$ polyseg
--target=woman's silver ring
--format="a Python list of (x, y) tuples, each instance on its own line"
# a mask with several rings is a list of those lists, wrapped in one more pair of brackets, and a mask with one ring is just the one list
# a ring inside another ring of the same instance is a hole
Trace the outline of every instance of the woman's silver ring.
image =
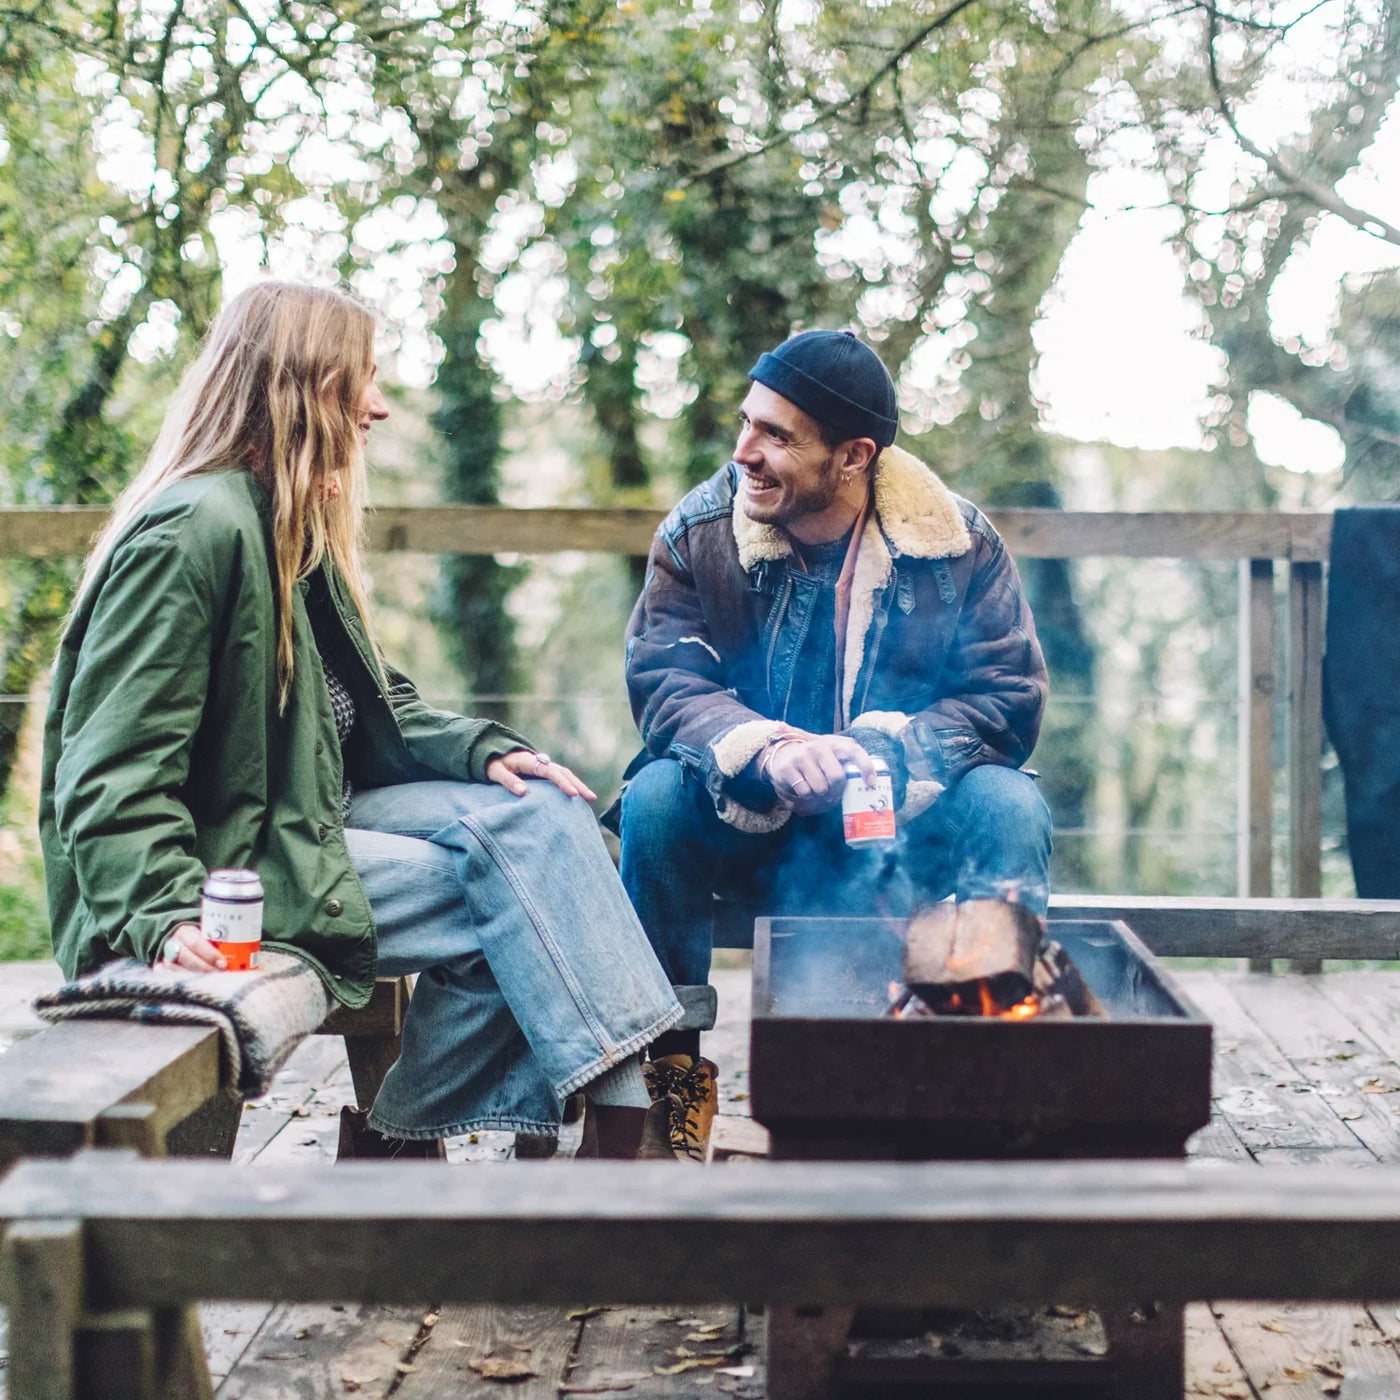
[(807, 780), (799, 777), (790, 784), (795, 792), (799, 787), (804, 788), (809, 786)]
[(169, 964), (174, 965), (177, 961), (182, 944), (173, 935), (166, 940), (162, 954), (162, 960)]
[(536, 770), (537, 774), (542, 773), (544, 769), (548, 767), (552, 761), (550, 757), (547, 753), (539, 752), (535, 752), (534, 756), (536, 764)]

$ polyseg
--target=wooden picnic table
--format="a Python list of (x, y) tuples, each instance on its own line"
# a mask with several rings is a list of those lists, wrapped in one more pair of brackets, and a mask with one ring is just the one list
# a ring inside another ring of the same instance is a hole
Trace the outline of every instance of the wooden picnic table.
[[(448, 1306), (432, 1312), (427, 1297), (420, 1308), (361, 1304), (222, 1304), (202, 1308), (206, 1345), (223, 1400), (274, 1400), (351, 1395), (423, 1400), (513, 1396), (541, 1400), (561, 1394), (614, 1394), (624, 1398), (764, 1394), (761, 1357), (742, 1348), (761, 1341), (762, 1320), (735, 1306), (591, 1308), (587, 1298), (574, 1307)], [(1178, 975), (1216, 1027), (1215, 1119), (1192, 1143), (1193, 1158), (1282, 1165), (1321, 1162), (1355, 1167), (1400, 1162), (1400, 973), (1342, 971), (1311, 978), (1189, 970)], [(1242, 1400), (1309, 1400), (1337, 1394), (1344, 1372), (1375, 1378), (1400, 1395), (1400, 1313), (1390, 1302), (1364, 1305), (1197, 1304), (1188, 1313), (1188, 1395), (1220, 1395)], [(327, 1161), (334, 1157), (338, 1109), (354, 1095), (340, 1040), (309, 1038), (266, 1097), (245, 1111), (235, 1161), (287, 1165)], [(722, 1017), (706, 1048), (721, 1063), (721, 1113), (741, 1118), (746, 1111), (748, 972), (736, 967), (716, 972)], [(497, 1160), (510, 1154), (509, 1136), (484, 1134), (452, 1145), (457, 1160)], [(535, 1375), (509, 1383), (480, 1374), (485, 1357)], [(677, 1366), (728, 1349), (739, 1348), (721, 1365)]]

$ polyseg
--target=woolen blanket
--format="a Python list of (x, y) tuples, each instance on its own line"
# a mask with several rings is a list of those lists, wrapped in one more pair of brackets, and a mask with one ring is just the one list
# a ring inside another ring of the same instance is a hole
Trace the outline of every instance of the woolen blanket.
[(320, 977), (310, 966), (291, 954), (263, 951), (259, 969), (249, 972), (196, 973), (161, 964), (152, 967), (134, 959), (118, 959), (35, 1000), (36, 1013), (50, 1023), (72, 1018), (120, 1019), (152, 1024), (204, 1024), (219, 1031), (222, 1054), (222, 1079), (246, 1099), (266, 1093), (276, 1072), (303, 1038), (316, 1031), (328, 1015), (329, 999)]

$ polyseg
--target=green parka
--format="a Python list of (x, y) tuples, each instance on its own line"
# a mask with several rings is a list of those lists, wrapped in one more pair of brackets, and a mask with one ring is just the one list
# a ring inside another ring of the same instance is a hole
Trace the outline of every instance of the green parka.
[(209, 868), (246, 867), (257, 870), (265, 887), (265, 942), (300, 955), (317, 969), (338, 1001), (355, 1008), (368, 1000), (377, 967), (372, 911), (349, 858), (341, 815), (343, 776), (361, 788), (440, 778), (482, 781), (489, 761), (528, 742), (501, 725), (452, 715), (425, 705), (406, 678), (378, 661), (343, 580), (329, 563), (324, 567), (329, 596), (358, 663), (345, 678), (357, 705), (356, 728), (345, 771), (303, 584), (294, 595), (294, 678), (286, 710), (279, 715), (275, 576), (268, 496), (246, 471), (226, 471), (190, 478), (163, 491), (120, 537), (70, 622), (56, 660), (44, 738), (40, 826), (55, 955), (66, 975), (77, 976), (122, 953), (153, 962), (175, 924), (199, 919), (201, 886)]

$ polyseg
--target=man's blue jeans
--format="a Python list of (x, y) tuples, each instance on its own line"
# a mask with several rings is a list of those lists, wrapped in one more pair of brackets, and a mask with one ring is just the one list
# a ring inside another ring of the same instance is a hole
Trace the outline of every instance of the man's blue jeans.
[(798, 915), (906, 916), (916, 905), (954, 894), (958, 900), (1013, 897), (1041, 916), (1048, 906), (1052, 819), (1032, 777), (1015, 769), (977, 766), (941, 794), (930, 809), (903, 827), (892, 846), (851, 848), (844, 841), (839, 810), (811, 818), (794, 818), (775, 833), (756, 835), (742, 832), (720, 820), (702, 782), (672, 759), (647, 764), (629, 783), (622, 798), (622, 880), (665, 971), (675, 985), (706, 983), (710, 968), (714, 894), (758, 901), (762, 913)]
[(683, 1015), (612, 867), (591, 809), (581, 798), (567, 798), (548, 782), (532, 781), (521, 798), (496, 785), (433, 781), (362, 791), (352, 801), (345, 839), (376, 919), (380, 976), (419, 975), (404, 1025), (401, 1052), (373, 1106), (369, 1125), (394, 1138), (434, 1138), (481, 1130), (548, 1132), (558, 1126), (564, 1098), (643, 1049)]

